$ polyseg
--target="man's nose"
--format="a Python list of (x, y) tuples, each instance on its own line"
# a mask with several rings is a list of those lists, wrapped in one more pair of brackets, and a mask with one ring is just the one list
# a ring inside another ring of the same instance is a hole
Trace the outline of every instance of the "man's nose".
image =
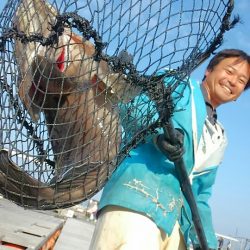
[(238, 78), (236, 75), (231, 75), (229, 79), (228, 78), (230, 85), (235, 86), (237, 84)]

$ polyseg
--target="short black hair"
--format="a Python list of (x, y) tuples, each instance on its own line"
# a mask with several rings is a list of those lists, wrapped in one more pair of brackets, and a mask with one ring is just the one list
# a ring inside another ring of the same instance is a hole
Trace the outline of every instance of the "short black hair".
[[(227, 58), (235, 57), (241, 59), (239, 60), (247, 61), (250, 68), (250, 56), (245, 52), (241, 50), (237, 49), (226, 49), (217, 53), (210, 61), (207, 67), (207, 70), (213, 70), (216, 65), (217, 65), (223, 60)], [(250, 79), (249, 79), (246, 85), (245, 90), (249, 88), (250, 88)]]

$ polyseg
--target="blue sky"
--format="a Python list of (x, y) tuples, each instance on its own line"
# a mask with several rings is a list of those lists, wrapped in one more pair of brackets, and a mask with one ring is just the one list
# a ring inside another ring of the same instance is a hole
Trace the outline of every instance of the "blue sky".
[[(213, 195), (211, 200), (211, 204), (215, 228), (218, 233), (234, 236), (250, 237), (250, 180), (250, 133), (248, 133), (250, 121), (250, 90), (245, 93), (235, 102), (218, 107), (218, 113), (219, 119), (224, 126), (229, 140), (229, 145), (226, 152), (224, 160), (218, 172), (216, 183), (213, 189)], [(234, 29), (228, 32), (225, 36), (223, 45), (218, 49), (231, 48), (236, 48), (244, 50), (250, 54), (250, 20), (249, 16), (250, 8), (250, 4), (249, 0), (235, 0), (235, 5), (234, 14), (239, 14), (243, 22), (237, 25)], [(194, 79), (201, 80), (207, 63), (206, 61), (192, 76)], [(0, 11), (6, 2), (6, 0), (1, 0)]]

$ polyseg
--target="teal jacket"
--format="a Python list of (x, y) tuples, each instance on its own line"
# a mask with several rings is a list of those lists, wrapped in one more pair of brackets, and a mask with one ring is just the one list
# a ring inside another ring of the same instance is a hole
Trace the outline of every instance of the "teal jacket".
[[(125, 207), (145, 214), (153, 220), (159, 228), (163, 229), (167, 235), (170, 235), (177, 220), (179, 221), (187, 246), (190, 242), (190, 238), (194, 244), (198, 244), (192, 222), (190, 209), (181, 191), (179, 182), (176, 176), (174, 165), (158, 150), (153, 141), (154, 134), (146, 138), (145, 142), (138, 145), (135, 149), (131, 150), (130, 155), (125, 158), (111, 177), (104, 189), (99, 205), (99, 209), (109, 205), (115, 205)], [(184, 144), (185, 150), (184, 159), (188, 173), (190, 174), (194, 165), (194, 157), (192, 127), (192, 122), (197, 122), (198, 141), (201, 135), (207, 114), (204, 99), (199, 85), (195, 82), (189, 85), (187, 84), (179, 84), (177, 91), (184, 91), (183, 97), (177, 104), (176, 111), (172, 118), (175, 128), (181, 128), (184, 132)], [(213, 249), (217, 249), (217, 242), (212, 223), (210, 208), (208, 204), (208, 200), (211, 194), (211, 188), (214, 182), (217, 168), (217, 166), (207, 166), (203, 173), (195, 174), (193, 179), (192, 186), (208, 242), (209, 247)], [(196, 106), (196, 121), (192, 121), (192, 114), (191, 110), (192, 102), (191, 94), (192, 92)], [(141, 96), (135, 101), (144, 103), (145, 111), (152, 103), (147, 102), (147, 96)], [(130, 114), (131, 120), (134, 115)], [(123, 128), (126, 130), (126, 123)], [(134, 121), (140, 121), (139, 118)], [(161, 129), (158, 133), (162, 133)], [(134, 114), (135, 117), (139, 114)]]

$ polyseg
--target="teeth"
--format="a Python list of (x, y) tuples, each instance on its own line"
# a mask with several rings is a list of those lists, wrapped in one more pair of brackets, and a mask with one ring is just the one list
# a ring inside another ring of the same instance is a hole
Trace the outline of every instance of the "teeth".
[(230, 90), (231, 89), (226, 86), (224, 84), (222, 87), (230, 94), (232, 94), (232, 91)]

